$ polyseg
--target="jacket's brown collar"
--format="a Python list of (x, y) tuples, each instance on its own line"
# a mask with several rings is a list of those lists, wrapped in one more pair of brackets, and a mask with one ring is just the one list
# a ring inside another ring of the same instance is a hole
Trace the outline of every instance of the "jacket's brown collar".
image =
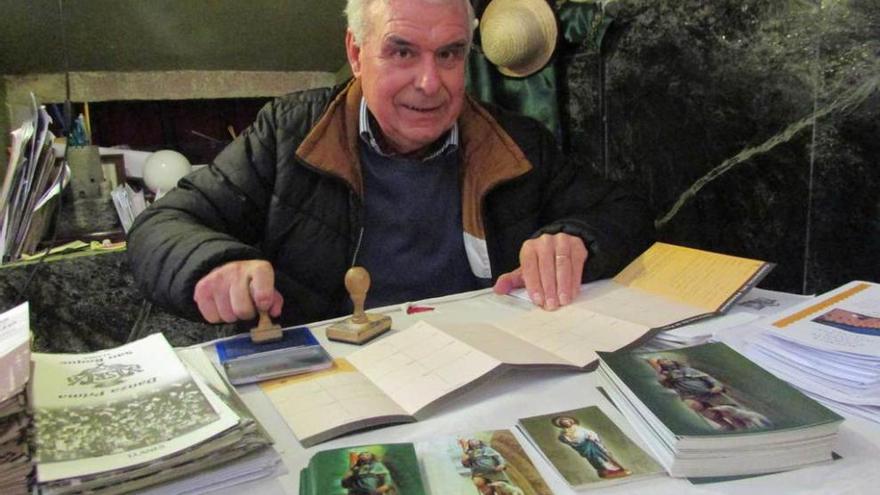
[[(459, 121), (461, 135), (463, 219), (465, 231), (480, 238), (484, 238), (480, 206), (483, 197), (493, 186), (529, 172), (532, 167), (519, 147), (484, 108), (471, 98), (467, 96)], [(358, 79), (354, 79), (332, 102), (297, 150), (299, 157), (318, 169), (343, 178), (361, 196), (363, 191), (358, 148), (358, 120), (362, 89)]]
[(485, 239), (481, 207), (483, 198), (489, 190), (498, 184), (522, 175), (530, 171), (533, 167), (520, 148), (487, 110), (469, 96), (465, 102), (459, 121), (461, 134), (462, 164), (462, 209), (464, 230), (477, 238)]
[(297, 155), (308, 163), (322, 171), (342, 177), (361, 197), (363, 189), (358, 150), (358, 127), (359, 107), (362, 95), (359, 79), (353, 79), (344, 90), (339, 93), (297, 149)]

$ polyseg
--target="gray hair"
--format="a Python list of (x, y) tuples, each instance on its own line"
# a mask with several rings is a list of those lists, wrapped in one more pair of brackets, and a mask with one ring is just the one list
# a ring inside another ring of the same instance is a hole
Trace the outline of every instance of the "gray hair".
[[(389, 0), (347, 0), (344, 12), (348, 23), (348, 28), (352, 33), (356, 44), (360, 45), (366, 38), (370, 29), (370, 14), (375, 5), (381, 3), (387, 5)], [(473, 38), (473, 31), (476, 26), (476, 19), (474, 10), (470, 0), (425, 0), (430, 3), (442, 3), (459, 2), (465, 4), (467, 13), (467, 25), (470, 27), (467, 31), (468, 50), (469, 49)]]

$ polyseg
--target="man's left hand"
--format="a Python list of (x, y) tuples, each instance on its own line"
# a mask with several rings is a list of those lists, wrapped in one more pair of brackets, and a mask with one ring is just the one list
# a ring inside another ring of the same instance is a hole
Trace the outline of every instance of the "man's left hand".
[(517, 288), (525, 287), (533, 303), (551, 311), (568, 304), (579, 294), (584, 264), (588, 256), (588, 252), (581, 238), (563, 233), (557, 234), (544, 234), (537, 238), (524, 242), (520, 252), (520, 267), (499, 277), (494, 287), (494, 291), (499, 294), (506, 294)]

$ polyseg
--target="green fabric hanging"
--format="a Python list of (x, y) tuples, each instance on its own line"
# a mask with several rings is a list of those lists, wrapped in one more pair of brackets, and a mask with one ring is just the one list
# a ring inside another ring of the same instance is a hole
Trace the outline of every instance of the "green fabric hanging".
[[(543, 69), (525, 78), (515, 78), (502, 75), (482, 53), (478, 37), (468, 60), (467, 91), (476, 98), (531, 117), (541, 122), (560, 140), (563, 136), (560, 120), (560, 112), (557, 94), (557, 59), (555, 55)], [(591, 48), (598, 49), (613, 18), (602, 11), (601, 5), (595, 2), (574, 2), (568, 1), (554, 7), (560, 26), (560, 45), (580, 46), (586, 40)]]
[(543, 123), (559, 140), (561, 133), (559, 112), (556, 89), (556, 70), (552, 61), (540, 71), (525, 78), (513, 78), (502, 75), (484, 55), (478, 46), (474, 46), (468, 62), (467, 89), (470, 94), (479, 100), (492, 103), (504, 108), (529, 116)]
[(561, 29), (561, 34), (566, 43), (577, 46), (587, 40), (589, 48), (598, 49), (601, 45), (603, 37), (613, 20), (612, 16), (608, 15), (597, 2), (573, 2), (569, 1), (561, 4), (557, 9), (557, 14)]

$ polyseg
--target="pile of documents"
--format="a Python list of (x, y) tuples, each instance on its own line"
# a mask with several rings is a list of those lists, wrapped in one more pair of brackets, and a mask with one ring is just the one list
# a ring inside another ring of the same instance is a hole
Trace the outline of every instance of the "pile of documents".
[(762, 326), (762, 331), (750, 336), (743, 351), (754, 361), (831, 408), (880, 423), (880, 284), (854, 281), (776, 315)]
[(831, 460), (833, 446), (842, 418), (753, 363), (721, 342), (680, 349), (656, 352), (630, 352), (600, 353), (599, 374), (609, 396), (670, 475), (676, 477), (715, 477), (749, 475), (782, 471)]
[(8, 167), (0, 191), (0, 263), (17, 260), (24, 253), (33, 253), (49, 226), (56, 201), (60, 201), (60, 194), (70, 175), (68, 167), (60, 160), (56, 160), (52, 147), (54, 136), (48, 129), (51, 119), (43, 106), (38, 107), (32, 97), (32, 115), (19, 127), (12, 132)]
[(30, 492), (29, 487), (33, 467), (28, 446), (28, 439), (31, 420), (26, 408), (25, 388), (29, 377), (30, 365), (30, 335), (28, 323), (28, 305), (23, 304), (0, 315), (0, 374), (3, 378), (0, 382), (0, 493), (8, 495), (26, 494)]
[(88, 354), (32, 354), (33, 380), (30, 400), (34, 411), (36, 478), (44, 494), (121, 492), (138, 490), (187, 477), (182, 484), (166, 490), (178, 493), (226, 486), (281, 473), (280, 458), (270, 446), (272, 441), (230, 387), (215, 370), (200, 348), (176, 354), (161, 334), (155, 334), (141, 340), (116, 348)]
[(747, 333), (752, 324), (760, 319), (777, 313), (811, 298), (811, 296), (804, 296), (756, 288), (752, 288), (744, 296), (731, 306), (726, 315), (699, 321), (658, 333), (654, 338), (642, 346), (642, 350), (662, 350), (697, 345), (712, 341), (726, 341), (728, 336), (732, 333)]

